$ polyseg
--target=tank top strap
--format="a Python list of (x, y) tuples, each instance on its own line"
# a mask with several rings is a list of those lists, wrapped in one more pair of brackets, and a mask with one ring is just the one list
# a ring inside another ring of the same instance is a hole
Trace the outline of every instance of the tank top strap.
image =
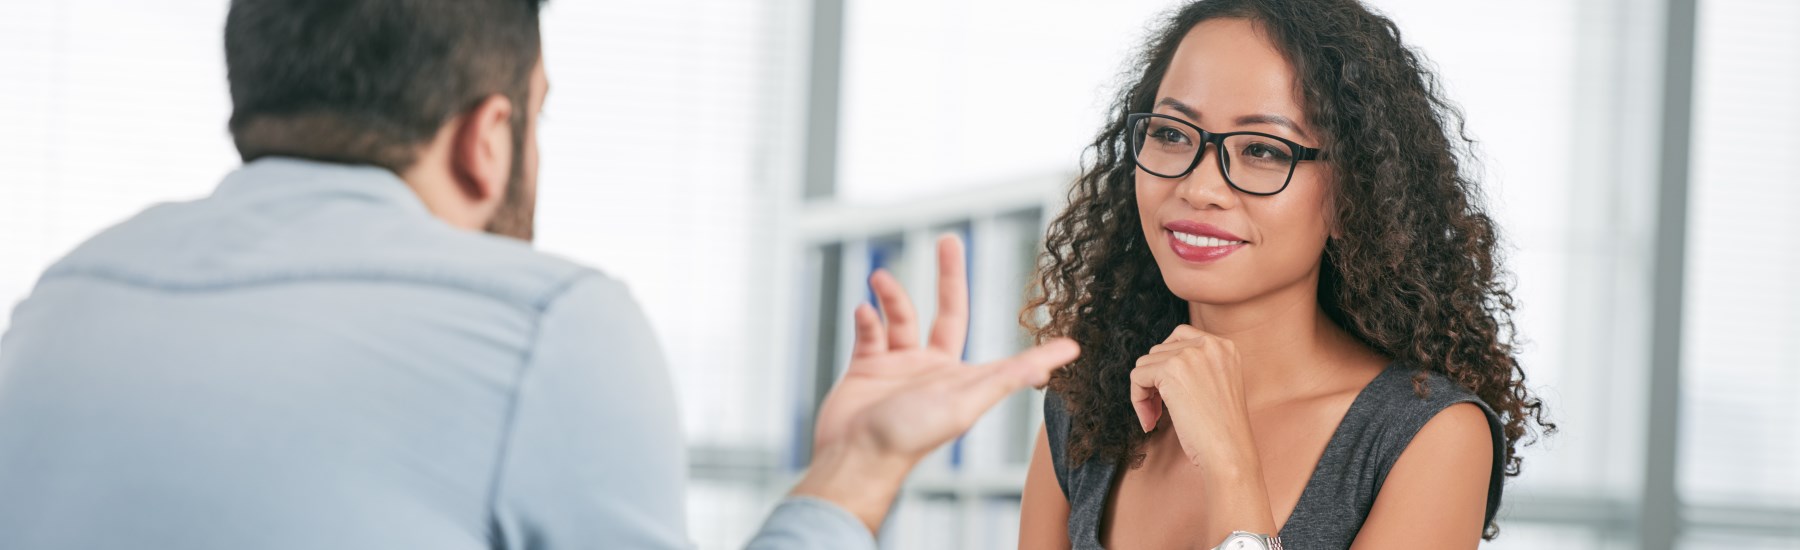
[(1488, 421), (1495, 451), (1485, 515), (1490, 522), (1497, 511), (1502, 491), (1505, 445), (1499, 417), (1483, 400), (1440, 374), (1395, 363), (1372, 380), (1355, 399), (1328, 444), (1281, 535), (1294, 548), (1347, 548), (1366, 518), (1391, 469), (1419, 431), (1440, 412), (1459, 403), (1473, 403), (1482, 410)]

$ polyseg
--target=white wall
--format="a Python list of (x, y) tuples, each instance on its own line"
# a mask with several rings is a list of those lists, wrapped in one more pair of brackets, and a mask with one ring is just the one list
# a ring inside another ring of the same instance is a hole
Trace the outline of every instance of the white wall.
[[(203, 197), (238, 161), (225, 126), (230, 110), (222, 52), (223, 2), (148, 3), (117, 0), (71, 0), (56, 2), (14, 2), (0, 9), (0, 132), (0, 232), (0, 302), (7, 311), (26, 294), (44, 268), (81, 241), (153, 203)], [(2, 330), (10, 315), (0, 321)]]
[(1098, 130), (1118, 75), (1151, 17), (1171, 4), (1161, 0), (1074, 1), (990, 0), (975, 2), (948, 0), (898, 2), (850, 0), (846, 9), (838, 199), (850, 203), (876, 203), (952, 192), (969, 187), (1073, 173), (1075, 158)]

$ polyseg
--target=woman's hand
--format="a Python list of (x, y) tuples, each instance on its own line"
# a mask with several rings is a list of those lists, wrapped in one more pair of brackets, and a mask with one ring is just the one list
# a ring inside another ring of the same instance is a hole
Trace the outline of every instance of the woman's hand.
[(1255, 454), (1244, 393), (1239, 356), (1232, 342), (1183, 323), (1163, 342), (1138, 359), (1131, 375), (1131, 399), (1142, 429), (1147, 433), (1156, 427), (1164, 414), (1168, 415), (1187, 458), (1197, 466), (1213, 465), (1253, 468), (1260, 464), (1243, 464), (1239, 462), (1247, 457), (1254, 462)]
[(1202, 519), (1200, 548), (1217, 544), (1234, 530), (1273, 535), (1278, 528), (1273, 519), (1260, 461), (1250, 427), (1239, 356), (1232, 342), (1189, 325), (1179, 325), (1168, 338), (1138, 360), (1131, 374), (1131, 399), (1143, 430), (1152, 431), (1166, 413), (1188, 461), (1200, 470), (1202, 505), (1207, 512)]

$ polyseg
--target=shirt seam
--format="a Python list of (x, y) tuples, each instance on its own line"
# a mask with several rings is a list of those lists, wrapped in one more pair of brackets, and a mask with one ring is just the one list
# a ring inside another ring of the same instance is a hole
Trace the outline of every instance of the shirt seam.
[(595, 273), (590, 270), (576, 268), (562, 281), (539, 293), (509, 292), (494, 285), (475, 283), (448, 278), (433, 277), (418, 273), (388, 273), (357, 270), (325, 270), (263, 275), (228, 281), (221, 280), (186, 283), (176, 283), (122, 270), (97, 267), (64, 267), (51, 269), (42, 276), (37, 285), (58, 281), (86, 279), (107, 282), (150, 291), (169, 293), (199, 293), (307, 283), (371, 283), (404, 284), (433, 287), (472, 294), (525, 309), (541, 316), (552, 302), (576, 282)]
[(590, 271), (582, 270), (557, 285), (532, 305), (536, 313), (531, 323), (529, 344), (520, 356), (520, 365), (511, 383), (493, 468), (490, 474), (485, 509), (487, 518), (489, 543), (498, 548), (505, 548), (498, 507), (504, 479), (504, 472), (511, 453), (523, 386), (534, 365), (535, 353), (541, 343), (542, 328), (550, 307), (559, 299), (567, 295), (577, 285), (598, 275)]

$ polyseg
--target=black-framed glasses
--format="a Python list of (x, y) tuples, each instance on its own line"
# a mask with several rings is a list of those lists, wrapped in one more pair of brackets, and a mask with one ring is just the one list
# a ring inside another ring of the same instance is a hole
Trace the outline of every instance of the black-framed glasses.
[(1218, 164), (1222, 176), (1231, 187), (1245, 193), (1262, 196), (1278, 194), (1288, 185), (1299, 162), (1317, 160), (1322, 157), (1321, 150), (1304, 146), (1281, 137), (1257, 132), (1212, 133), (1184, 120), (1162, 114), (1139, 113), (1128, 115), (1127, 124), (1131, 155), (1135, 164), (1146, 172), (1162, 178), (1177, 179), (1188, 176), (1199, 164), (1208, 143), (1219, 151)]

